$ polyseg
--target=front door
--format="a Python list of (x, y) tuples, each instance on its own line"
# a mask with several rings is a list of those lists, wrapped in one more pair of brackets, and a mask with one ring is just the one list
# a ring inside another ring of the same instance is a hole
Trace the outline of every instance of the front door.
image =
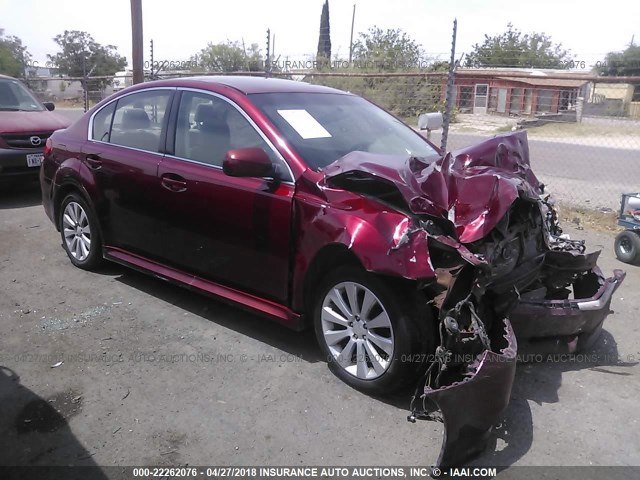
[[(172, 125), (175, 130), (175, 143), (167, 148), (174, 154), (165, 156), (159, 167), (157, 181), (161, 188), (161, 208), (165, 217), (161, 234), (164, 242), (163, 259), (165, 263), (210, 280), (284, 302), (288, 296), (288, 289), (292, 201), (294, 190), (292, 179), (283, 160), (273, 147), (240, 109), (222, 96), (198, 91), (183, 91)], [(281, 163), (283, 177), (277, 185), (265, 178), (238, 178), (227, 176), (222, 170), (222, 162), (228, 149), (262, 147), (275, 163)]]
[(507, 97), (507, 89), (505, 88), (499, 88), (498, 91), (497, 107), (496, 111), (499, 113), (506, 113)]
[(523, 100), (523, 88), (512, 88), (511, 91), (510, 105), (509, 109), (509, 113), (516, 114), (520, 113), (522, 109), (521, 104), (522, 106)]
[(525, 93), (524, 112), (526, 114), (531, 114), (532, 112), (532, 93), (533, 93), (532, 89), (525, 89)]
[(488, 84), (475, 84), (474, 106), (473, 113), (476, 114), (487, 114), (488, 94), (489, 88)]

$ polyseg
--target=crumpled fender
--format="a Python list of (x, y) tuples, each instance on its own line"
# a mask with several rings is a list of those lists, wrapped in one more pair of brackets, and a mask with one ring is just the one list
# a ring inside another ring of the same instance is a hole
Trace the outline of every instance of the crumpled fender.
[(415, 280), (435, 278), (435, 272), (431, 262), (428, 246), (427, 233), (421, 229), (414, 231), (410, 228), (410, 219), (404, 214), (393, 209), (381, 212), (377, 206), (372, 207), (371, 200), (349, 192), (321, 192), (322, 196), (332, 196), (331, 200), (324, 203), (318, 192), (312, 195), (300, 190), (294, 201), (296, 241), (293, 277), (293, 309), (302, 309), (304, 305), (304, 281), (311, 264), (321, 250), (338, 245), (342, 246), (355, 255), (364, 268), (369, 271)]
[(410, 231), (410, 219), (404, 214), (390, 209), (384, 212), (370, 207), (369, 200), (352, 193), (346, 197), (342, 203), (333, 203), (331, 208), (303, 201), (298, 197), (296, 207), (298, 216), (303, 218), (304, 229), (299, 229), (298, 240), (298, 256), (300, 261), (311, 259), (320, 248), (330, 244), (342, 244), (355, 255), (366, 270), (412, 279), (433, 278), (435, 274), (429, 256), (426, 231), (422, 230)]

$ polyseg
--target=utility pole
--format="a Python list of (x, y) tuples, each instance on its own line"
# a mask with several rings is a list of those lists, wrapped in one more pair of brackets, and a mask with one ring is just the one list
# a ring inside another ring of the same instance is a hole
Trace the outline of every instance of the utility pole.
[(132, 55), (133, 77), (133, 84), (141, 83), (144, 81), (143, 60), (143, 33), (142, 10), (141, 0), (131, 0), (131, 13), (132, 35)]
[(356, 5), (354, 2), (353, 9), (351, 28), (350, 38), (349, 59), (349, 67), (351, 67), (353, 50), (353, 41), (354, 25), (355, 19)]
[(441, 149), (444, 153), (446, 151), (451, 113), (452, 108), (455, 71), (456, 66), (455, 63), (455, 53), (457, 30), (457, 19), (454, 19), (451, 51), (449, 68), (447, 80), (446, 90), (445, 109), (443, 121), (443, 130), (441, 140)]

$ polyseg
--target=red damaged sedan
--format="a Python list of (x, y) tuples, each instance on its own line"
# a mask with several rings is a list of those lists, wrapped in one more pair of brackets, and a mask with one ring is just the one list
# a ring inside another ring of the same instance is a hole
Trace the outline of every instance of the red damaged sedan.
[(72, 126), (49, 137), (40, 174), (44, 208), (61, 235), (63, 247), (74, 266), (91, 270), (107, 259), (254, 310), (297, 330), (312, 325), (332, 371), (347, 384), (369, 393), (384, 394), (418, 381), (410, 419), (428, 417), (437, 406), (443, 413), (446, 433), (438, 465), (458, 464), (482, 449), (485, 437), (509, 401), (518, 352), (571, 353), (594, 342), (609, 311), (612, 294), (625, 276), (621, 271), (606, 279), (596, 265), (598, 253), (585, 254), (585, 244), (563, 235), (548, 196), (530, 168), (526, 131), (498, 137), (447, 155), (397, 119), (361, 97), (333, 89), (288, 80), (242, 77), (206, 77), (157, 81), (131, 87), (101, 102)]

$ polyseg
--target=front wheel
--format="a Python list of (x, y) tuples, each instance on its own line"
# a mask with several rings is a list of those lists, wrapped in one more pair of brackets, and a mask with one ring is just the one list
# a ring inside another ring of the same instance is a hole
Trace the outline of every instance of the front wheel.
[(102, 247), (100, 234), (95, 216), (88, 204), (82, 196), (74, 192), (65, 197), (60, 207), (59, 228), (61, 234), (63, 247), (74, 266), (87, 270), (93, 270), (102, 263)]
[(372, 394), (389, 394), (416, 379), (429, 354), (433, 352), (432, 317), (425, 303), (420, 305), (416, 296), (405, 289), (393, 288), (379, 278), (361, 269), (350, 267), (343, 267), (328, 275), (322, 283), (313, 313), (315, 332), (321, 348), (326, 356), (329, 367), (336, 376), (354, 388)]

